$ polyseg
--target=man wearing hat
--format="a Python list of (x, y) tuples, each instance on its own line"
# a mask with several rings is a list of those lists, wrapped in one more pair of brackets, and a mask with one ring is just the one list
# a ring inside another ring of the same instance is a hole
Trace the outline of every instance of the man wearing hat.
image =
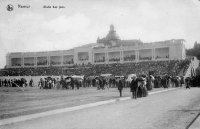
[(132, 93), (132, 97), (135, 99), (137, 99), (138, 85), (138, 81), (135, 79), (138, 77), (134, 76), (133, 75), (132, 80), (130, 84), (130, 90)]

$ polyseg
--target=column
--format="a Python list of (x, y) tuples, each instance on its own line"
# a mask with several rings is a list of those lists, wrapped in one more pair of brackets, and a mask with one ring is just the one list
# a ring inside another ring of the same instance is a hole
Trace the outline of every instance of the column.
[(47, 66), (50, 66), (50, 56), (47, 56)]
[(136, 62), (139, 62), (139, 50), (134, 51), (136, 52)]
[(134, 62), (137, 62), (137, 53), (135, 49), (134, 51), (135, 57)]
[(123, 51), (120, 51), (120, 63), (123, 63)]
[(62, 67), (64, 65), (63, 60), (64, 60), (63, 57), (64, 59), (63, 55), (59, 55), (61, 56), (61, 65)]
[(88, 63), (93, 63), (93, 55), (92, 51), (88, 51), (88, 57), (89, 55)]
[(37, 57), (34, 57), (34, 67), (37, 67)]
[(105, 55), (105, 62), (108, 63), (109, 61), (108, 52), (106, 52)]
[(155, 48), (153, 48), (152, 51), (152, 60), (155, 60)]
[(21, 66), (24, 67), (24, 57), (21, 57)]
[(95, 64), (95, 54), (96, 53), (92, 52), (92, 64)]
[(78, 64), (78, 52), (75, 52), (74, 55), (74, 64)]

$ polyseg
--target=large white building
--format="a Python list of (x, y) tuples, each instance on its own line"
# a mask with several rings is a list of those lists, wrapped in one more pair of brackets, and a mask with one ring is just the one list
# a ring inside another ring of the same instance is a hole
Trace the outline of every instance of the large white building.
[(185, 59), (186, 55), (185, 50), (185, 46), (184, 44), (185, 40), (181, 39), (175, 39), (163, 41), (147, 43), (143, 43), (142, 41), (138, 40), (121, 40), (117, 35), (113, 25), (111, 25), (109, 32), (106, 37), (101, 39), (99, 38), (97, 39), (97, 43), (93, 43), (85, 45), (69, 50), (52, 51), (40, 52), (26, 52), (8, 53), (6, 58), (7, 68), (28, 67), (37, 67), (60, 66), (70, 66), (76, 64), (89, 64), (87, 63), (96, 64), (122, 63), (135, 62), (146, 61), (169, 60), (178, 60)]

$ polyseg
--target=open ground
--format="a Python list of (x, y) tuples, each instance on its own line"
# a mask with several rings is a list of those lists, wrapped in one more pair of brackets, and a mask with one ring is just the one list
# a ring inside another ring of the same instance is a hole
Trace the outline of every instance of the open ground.
[[(112, 88), (104, 90), (96, 90), (96, 88), (82, 88), (79, 90), (40, 90), (36, 88), (28, 88), (24, 91), (14, 88), (4, 88), (1, 92), (5, 94), (4, 97), (7, 95), (8, 102), (3, 101), (4, 107), (0, 109), (11, 116), (3, 115), (1, 122), (7, 119), (3, 118), (13, 119), (8, 117), (19, 118), (13, 116), (26, 115), (33, 113), (40, 114), (39, 112), (44, 112), (53, 111), (53, 109), (61, 110), (80, 105), (80, 106), (89, 104), (93, 104), (97, 102), (107, 100), (107, 101), (114, 100), (126, 100), (124, 101), (116, 101), (113, 103), (109, 103), (97, 106), (91, 106), (91, 108), (84, 108), (67, 112), (58, 113), (54, 114), (16, 122), (8, 124), (1, 124), (0, 128), (5, 129), (50, 129), (88, 129), (122, 129), (120, 128), (129, 129), (189, 129), (198, 129), (200, 125), (198, 115), (200, 111), (200, 88), (191, 88), (191, 90), (187, 90), (183, 88), (169, 88), (170, 91), (160, 88), (150, 92), (148, 97), (140, 98), (136, 100), (130, 99), (130, 93), (128, 88), (125, 88), (123, 94), (124, 95), (121, 99), (116, 88)], [(8, 110), (5, 109), (7, 103)], [(15, 106), (8, 106), (13, 104)], [(161, 93), (160, 91), (166, 91)], [(194, 123), (192, 123), (193, 119)]]
[[(30, 114), (42, 112), (51, 110), (55, 109), (59, 109), (63, 108), (76, 106), (95, 102), (107, 100), (120, 98), (119, 95), (117, 88), (111, 88), (103, 90), (97, 90), (97, 89), (93, 87), (85, 88), (81, 88), (78, 90), (59, 90), (53, 89), (45, 90), (40, 89), (37, 87), (28, 87), (21, 89), (20, 89), (16, 87), (1, 87), (0, 90), (0, 119), (10, 118), (13, 117)], [(130, 89), (128, 88), (124, 88), (123, 93), (123, 97), (126, 97), (131, 96)], [(164, 88), (156, 88), (152, 91), (157, 91), (164, 90)]]

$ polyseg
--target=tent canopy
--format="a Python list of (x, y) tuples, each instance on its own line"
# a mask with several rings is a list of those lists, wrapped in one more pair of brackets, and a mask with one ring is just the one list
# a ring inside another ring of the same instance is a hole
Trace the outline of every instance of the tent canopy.
[(99, 76), (106, 77), (112, 76), (112, 74), (102, 74)]
[(127, 80), (128, 81), (132, 81), (132, 78), (136, 78), (137, 77), (136, 74), (129, 74)]

